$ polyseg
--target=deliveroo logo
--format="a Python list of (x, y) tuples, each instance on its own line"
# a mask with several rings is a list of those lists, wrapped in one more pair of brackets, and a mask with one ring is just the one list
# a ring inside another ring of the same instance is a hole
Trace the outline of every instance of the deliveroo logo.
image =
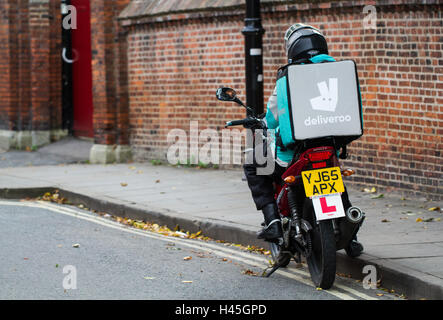
[[(337, 106), (338, 100), (338, 78), (329, 78), (329, 88), (325, 80), (316, 84), (320, 92), (320, 96), (310, 99), (310, 102), (313, 110), (331, 112), (335, 112)], [(351, 117), (348, 113), (347, 115), (317, 115), (312, 117), (308, 116), (304, 121), (305, 126), (312, 126), (334, 124), (347, 122), (351, 122)]]
[(313, 110), (327, 111), (334, 112), (336, 108), (338, 100), (338, 78), (329, 78), (329, 89), (325, 80), (316, 84), (320, 92), (320, 96), (310, 99), (311, 107), (312, 105)]

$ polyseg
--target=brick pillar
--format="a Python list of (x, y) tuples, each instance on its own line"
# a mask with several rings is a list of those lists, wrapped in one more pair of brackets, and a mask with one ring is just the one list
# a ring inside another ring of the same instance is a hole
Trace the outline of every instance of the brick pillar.
[(18, 87), (18, 110), (17, 129), (20, 132), (30, 130), (31, 126), (30, 120), (31, 116), (31, 101), (30, 94), (31, 90), (30, 73), (31, 67), (30, 63), (31, 59), (29, 27), (29, 0), (18, 0), (18, 36), (17, 43), (18, 49), (17, 53), (18, 57), (17, 61)]
[(93, 94), (94, 116), (94, 145), (91, 151), (90, 159), (92, 163), (125, 162), (131, 157), (128, 142), (128, 106), (126, 78), (126, 50), (125, 39), (119, 32), (117, 16), (129, 2), (129, 0), (108, 1), (104, 0), (91, 1), (91, 26)]
[(29, 29), (29, 12), (28, 8), (29, 0), (10, 0), (4, 1), (0, 4), (0, 9), (2, 13), (0, 20), (0, 36), (3, 40), (0, 50), (0, 66), (2, 74), (0, 82), (0, 148), (8, 150), (11, 148), (23, 147), (21, 144), (24, 130), (29, 130), (30, 124), (30, 84), (29, 77), (30, 63), (29, 37), (28, 33)]
[(16, 107), (18, 103), (18, 15), (18, 10), (17, 1), (11, 0), (5, 2), (0, 8), (0, 41), (2, 44), (0, 47), (0, 74), (2, 75), (0, 78), (0, 126), (1, 136), (5, 138), (4, 143), (0, 145), (3, 149), (9, 149), (9, 139), (6, 139), (9, 131), (17, 129), (17, 121), (18, 113)]
[(23, 149), (39, 146), (49, 143), (52, 129), (59, 129), (61, 125), (61, 116), (58, 120), (55, 114), (61, 115), (61, 63), (59, 45), (61, 41), (59, 0), (9, 0), (0, 3), (0, 9), (2, 13), (0, 20), (0, 37), (3, 43), (0, 52), (0, 71), (2, 75), (0, 82), (0, 147), (4, 149), (16, 148)]
[(30, 53), (32, 58), (30, 62), (30, 72), (31, 90), (30, 94), (31, 106), (31, 127), (32, 133), (31, 137), (39, 144), (45, 144), (50, 142), (50, 81), (50, 62), (49, 58), (50, 48), (50, 29), (49, 0), (29, 0), (29, 25), (30, 47)]

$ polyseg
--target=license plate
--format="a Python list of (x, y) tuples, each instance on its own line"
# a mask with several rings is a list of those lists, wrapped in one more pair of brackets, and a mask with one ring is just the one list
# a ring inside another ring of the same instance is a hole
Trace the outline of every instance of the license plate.
[(338, 167), (333, 167), (331, 168), (327, 168), (315, 170), (303, 171), (302, 176), (306, 197), (310, 197), (344, 192), (344, 185), (342, 180), (340, 168)]

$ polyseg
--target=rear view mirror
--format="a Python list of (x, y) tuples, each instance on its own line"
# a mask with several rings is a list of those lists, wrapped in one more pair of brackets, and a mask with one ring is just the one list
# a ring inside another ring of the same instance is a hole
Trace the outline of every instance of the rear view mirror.
[(216, 95), (219, 100), (224, 101), (232, 101), (242, 106), (248, 110), (250, 114), (254, 114), (254, 110), (249, 107), (246, 106), (237, 96), (237, 94), (235, 90), (231, 88), (227, 87), (221, 87), (217, 89)]
[(221, 88), (217, 89), (216, 95), (219, 100), (224, 101), (236, 101), (236, 95), (237, 95), (235, 90), (231, 88), (225, 87), (219, 87)]

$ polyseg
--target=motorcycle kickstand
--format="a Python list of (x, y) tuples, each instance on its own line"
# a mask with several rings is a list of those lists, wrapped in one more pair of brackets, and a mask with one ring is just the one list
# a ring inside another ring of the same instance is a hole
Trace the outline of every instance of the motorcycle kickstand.
[(266, 274), (265, 277), (269, 277), (278, 269), (283, 265), (281, 263), (277, 263), (272, 267), (271, 271)]
[[(264, 276), (266, 277), (270, 277), (274, 272), (280, 268), (283, 264), (282, 262), (278, 262), (274, 264), (270, 272), (269, 272)], [(297, 260), (293, 254), (289, 251), (285, 251), (285, 253), (288, 253), (291, 257), (292, 258), (298, 263)]]

